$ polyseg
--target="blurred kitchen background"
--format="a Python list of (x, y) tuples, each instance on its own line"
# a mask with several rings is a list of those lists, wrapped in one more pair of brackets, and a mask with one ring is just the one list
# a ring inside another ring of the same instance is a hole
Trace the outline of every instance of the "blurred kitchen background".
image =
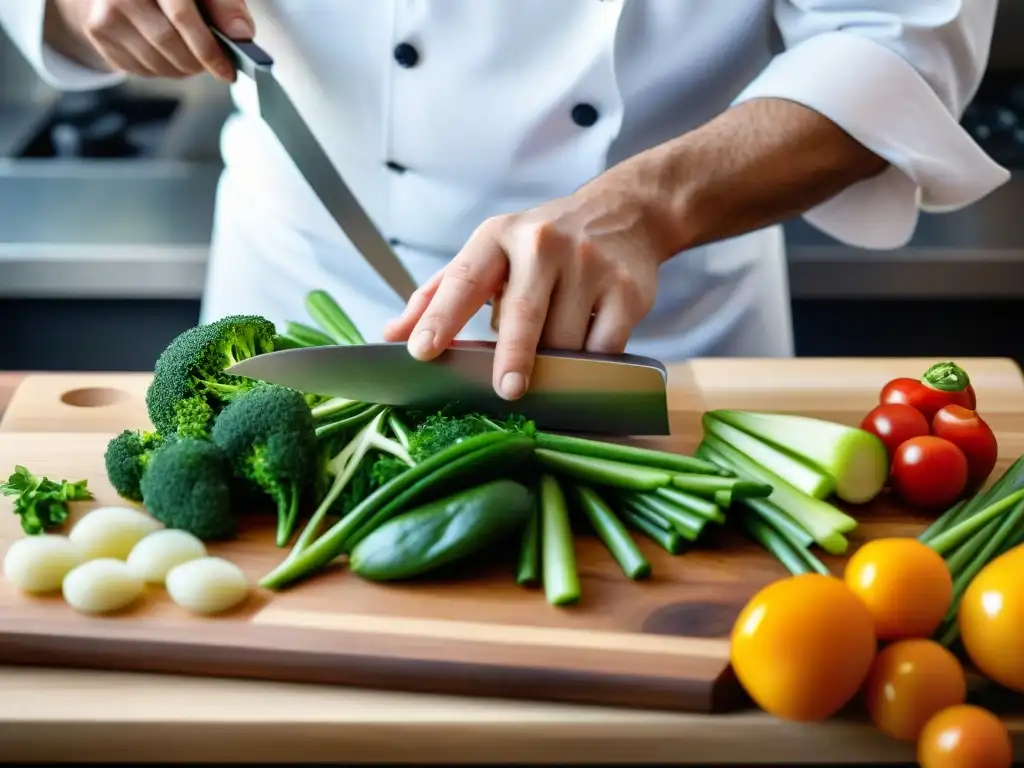
[[(0, 370), (148, 370), (168, 340), (196, 322), (209, 242), (215, 186), (219, 170), (219, 126), (231, 108), (226, 89), (208, 77), (182, 83), (136, 82), (109, 92), (60, 95), (45, 87), (0, 32), (0, 328)], [(1015, 175), (1011, 182), (975, 206), (955, 214), (924, 217), (910, 246), (891, 252), (860, 251), (843, 246), (798, 221), (787, 225), (797, 351), (800, 356), (899, 355), (944, 356), (1001, 355), (1024, 363), (1024, 91), (1024, 0), (1002, 0), (989, 72), (963, 122), (986, 149)]]

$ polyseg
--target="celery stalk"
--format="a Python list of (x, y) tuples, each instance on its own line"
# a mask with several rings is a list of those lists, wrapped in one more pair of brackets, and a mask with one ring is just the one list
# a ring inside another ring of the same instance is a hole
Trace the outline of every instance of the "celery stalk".
[[(810, 417), (785, 414), (763, 413), (729, 410), (710, 411), (706, 416), (749, 434), (795, 458), (801, 459), (833, 480), (835, 495), (847, 503), (859, 504), (869, 502), (882, 491), (889, 474), (889, 459), (884, 445), (878, 437), (865, 430), (834, 422)], [(743, 450), (742, 445), (736, 444), (737, 449)], [(766, 468), (775, 470), (766, 464)]]
[[(848, 540), (842, 535), (857, 528), (856, 520), (830, 504), (802, 493), (791, 485), (747, 457), (728, 444), (710, 435), (706, 435), (702, 443), (724, 457), (734, 471), (772, 486), (774, 492), (767, 498), (784, 511), (806, 530), (825, 551), (835, 555), (843, 555), (848, 547)], [(704, 458), (699, 445), (697, 455)]]
[(833, 479), (825, 473), (781, 451), (769, 444), (721, 420), (713, 418), (710, 413), (705, 413), (702, 422), (705, 434), (716, 437), (784, 480), (797, 490), (809, 496), (819, 499), (824, 499), (832, 493), (835, 487)]

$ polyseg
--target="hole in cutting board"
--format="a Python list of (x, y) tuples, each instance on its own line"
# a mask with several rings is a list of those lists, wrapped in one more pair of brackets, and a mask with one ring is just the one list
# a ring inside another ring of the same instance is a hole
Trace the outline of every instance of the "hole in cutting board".
[(128, 393), (113, 388), (97, 387), (90, 387), (66, 391), (61, 396), (61, 401), (69, 406), (87, 408), (104, 407), (112, 405), (128, 398)]

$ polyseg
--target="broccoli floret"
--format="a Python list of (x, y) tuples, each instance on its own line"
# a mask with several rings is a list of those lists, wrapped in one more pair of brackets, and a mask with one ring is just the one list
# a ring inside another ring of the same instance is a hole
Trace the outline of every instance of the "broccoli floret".
[(125, 430), (109, 441), (104, 457), (107, 478), (120, 497), (135, 501), (142, 501), (140, 483), (150, 458), (156, 450), (164, 444), (165, 438), (158, 433), (151, 431)]
[(231, 473), (228, 457), (211, 441), (183, 437), (168, 442), (155, 451), (150, 458), (140, 483), (143, 500), (150, 513), (167, 527), (187, 531), (204, 541), (227, 539), (236, 534), (236, 520), (231, 503)]
[(275, 501), (278, 518), (277, 545), (286, 546), (295, 529), (302, 493), (314, 485), (321, 461), (313, 417), (302, 393), (279, 386), (265, 384), (249, 391), (231, 401), (218, 416), (213, 428), (212, 439), (227, 455), (236, 476), (252, 481)]
[(272, 351), (276, 328), (272, 322), (262, 317), (237, 315), (192, 328), (177, 336), (160, 355), (154, 367), (154, 378), (146, 394), (146, 404), (151, 421), (158, 431), (163, 434), (178, 433), (183, 436), (197, 438), (208, 436), (218, 412), (236, 395), (260, 385), (256, 380), (224, 374), (227, 368), (245, 359)]

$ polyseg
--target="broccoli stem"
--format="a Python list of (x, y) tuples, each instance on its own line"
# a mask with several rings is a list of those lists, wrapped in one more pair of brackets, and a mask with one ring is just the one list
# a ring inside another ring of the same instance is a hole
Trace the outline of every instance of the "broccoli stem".
[(276, 543), (278, 547), (285, 547), (292, 537), (297, 521), (301, 497), (301, 488), (298, 483), (293, 482), (288, 484), (287, 491), (280, 501), (278, 507), (278, 523)]

